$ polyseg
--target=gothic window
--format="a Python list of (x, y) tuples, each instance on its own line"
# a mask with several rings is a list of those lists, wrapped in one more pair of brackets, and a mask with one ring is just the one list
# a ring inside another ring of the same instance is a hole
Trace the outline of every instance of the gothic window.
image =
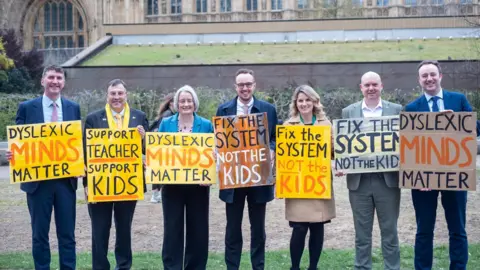
[(307, 9), (308, 7), (308, 0), (297, 0), (297, 8), (300, 9)]
[(254, 11), (258, 10), (258, 4), (257, 0), (246, 0), (247, 10), (248, 11)]
[(171, 14), (181, 14), (182, 12), (182, 1), (180, 0), (171, 0)]
[(34, 21), (33, 43), (35, 48), (40, 49), (74, 48), (82, 48), (87, 45), (86, 38), (86, 28), (84, 24), (84, 20), (78, 8), (69, 1), (67, 0), (47, 0), (39, 10)]
[(389, 1), (387, 0), (377, 0), (377, 6), (382, 7), (387, 7), (389, 5)]
[(282, 0), (271, 0), (271, 9), (274, 10), (282, 10), (283, 8), (282, 3), (283, 5)]
[(206, 13), (207, 11), (207, 0), (196, 0), (196, 12), (199, 13)]
[(220, 0), (220, 12), (231, 12), (231, 1), (233, 0)]

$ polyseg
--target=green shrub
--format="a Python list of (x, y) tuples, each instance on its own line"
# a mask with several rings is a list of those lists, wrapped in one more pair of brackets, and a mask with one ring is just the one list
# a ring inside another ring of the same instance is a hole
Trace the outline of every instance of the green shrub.
[[(326, 113), (329, 119), (337, 119), (341, 118), (341, 110), (349, 105), (362, 99), (361, 91), (357, 89), (353, 90), (340, 88), (338, 89), (315, 89), (319, 94)], [(236, 93), (231, 89), (213, 89), (204, 87), (200, 87), (195, 89), (199, 98), (200, 106), (198, 114), (210, 120), (215, 115), (219, 105), (235, 97)], [(153, 90), (137, 89), (135, 90), (130, 90), (128, 96), (128, 101), (131, 107), (137, 109), (144, 111), (151, 122), (155, 119), (158, 107), (167, 93)], [(274, 104), (277, 110), (278, 118), (284, 121), (288, 118), (289, 105), (291, 101), (291, 96), (294, 90), (293, 86), (282, 89), (277, 89), (257, 90), (255, 96)], [(16, 111), (20, 102), (34, 97), (34, 94), (0, 94), (0, 125), (3, 127), (14, 124)], [(104, 90), (95, 90), (91, 91), (78, 91), (72, 96), (65, 95), (81, 105), (82, 119), (89, 113), (99, 109), (104, 108), (106, 100), (106, 94)], [(421, 95), (421, 90), (417, 89), (410, 91), (403, 91), (399, 89), (383, 91), (382, 98), (386, 100), (400, 104), (405, 105)], [(480, 110), (480, 91), (459, 91), (466, 94), (471, 104), (475, 111)], [(4, 127), (0, 132), (0, 139), (4, 140), (6, 137), (6, 130)], [(476, 116), (480, 119), (480, 114)]]

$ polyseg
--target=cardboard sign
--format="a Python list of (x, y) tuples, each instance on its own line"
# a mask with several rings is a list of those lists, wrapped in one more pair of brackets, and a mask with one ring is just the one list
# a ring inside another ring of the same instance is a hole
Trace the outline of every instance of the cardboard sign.
[(87, 169), (88, 181), (88, 202), (126, 201), (133, 200), (143, 200), (144, 196), (143, 163), (142, 165), (142, 143), (140, 133), (134, 128), (124, 130), (102, 129), (86, 129), (86, 136)]
[(345, 119), (333, 120), (335, 143), (334, 141), (335, 159), (335, 169), (347, 173), (360, 173), (377, 172), (398, 171), (399, 158), (398, 153), (399, 136), (398, 132), (399, 128), (399, 116), (383, 116), (381, 117)]
[(10, 162), (10, 183), (12, 184), (57, 179), (69, 177), (76, 177), (84, 175), (84, 164), (81, 121), (67, 121), (60, 122), (25, 125), (7, 126), (8, 146), (14, 157)]
[(256, 186), (269, 185), (273, 185), (272, 169), (269, 142), (269, 137), (268, 122), (266, 113), (236, 116), (214, 117), (213, 122), (215, 132), (216, 144), (218, 173), (220, 189), (225, 189)]
[(205, 134), (193, 133), (189, 134), (181, 133), (170, 133), (146, 132), (146, 183), (151, 184), (214, 184), (216, 181), (216, 168), (213, 156), (214, 142), (214, 134)]
[(420, 112), (402, 112), (400, 116), (400, 164), (399, 187), (414, 189), (429, 188), (435, 190), (476, 190), (476, 152), (477, 148), (476, 135), (476, 113), (468, 112), (442, 113)]
[(276, 198), (300, 198), (331, 199), (331, 126), (277, 126), (276, 133)]

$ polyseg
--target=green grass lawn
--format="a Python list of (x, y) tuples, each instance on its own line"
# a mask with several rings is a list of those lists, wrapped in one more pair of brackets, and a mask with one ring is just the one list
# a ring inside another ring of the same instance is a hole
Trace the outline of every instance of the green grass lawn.
[(213, 46), (204, 45), (198, 46), (190, 44), (187, 48), (186, 44), (176, 46), (170, 45), (163, 47), (159, 45), (147, 46), (130, 45), (129, 47), (113, 45), (108, 47), (93, 58), (82, 64), (84, 66), (149, 65), (202, 64), (266, 63), (292, 63), (315, 62), (364, 62), (387, 61), (401, 61), (427, 59), (447, 60), (449, 56), (452, 59), (478, 59), (480, 55), (474, 48), (480, 44), (478, 40), (468, 39), (464, 40), (429, 40), (423, 41), (419, 40), (413, 41), (403, 40), (398, 43), (394, 41), (387, 42), (383, 41), (371, 42), (340, 43), (288, 44), (267, 45), (253, 44), (249, 45), (245, 44), (234, 45), (230, 44), (224, 46), (217, 44)]
[[(328, 249), (323, 252), (320, 260), (319, 269), (338, 270), (353, 269), (354, 254), (353, 250), (334, 250)], [(33, 269), (33, 263), (30, 253), (23, 252), (21, 253), (0, 253), (0, 269)], [(133, 265), (132, 269), (162, 269), (161, 252), (153, 253), (140, 252), (133, 255)], [(290, 265), (290, 257), (288, 251), (271, 251), (266, 254), (266, 270), (276, 270), (289, 269)], [(449, 269), (448, 249), (445, 247), (436, 247), (434, 253), (434, 269)], [(467, 269), (480, 269), (480, 244), (471, 244), (469, 250), (469, 263)], [(401, 269), (413, 269), (413, 249), (410, 247), (402, 247), (401, 252)], [(207, 269), (225, 269), (223, 254), (210, 254)], [(77, 269), (91, 269), (91, 258), (89, 253), (80, 253), (77, 257)], [(373, 252), (373, 269), (383, 269), (383, 261), (380, 250), (376, 249)], [(240, 269), (251, 269), (250, 265), (250, 261), (248, 253), (243, 254)], [(52, 269), (58, 269), (58, 254), (52, 255)], [(306, 268), (308, 265), (308, 254), (304, 254), (301, 267)], [(110, 254), (109, 259), (113, 269), (115, 263), (114, 256)]]

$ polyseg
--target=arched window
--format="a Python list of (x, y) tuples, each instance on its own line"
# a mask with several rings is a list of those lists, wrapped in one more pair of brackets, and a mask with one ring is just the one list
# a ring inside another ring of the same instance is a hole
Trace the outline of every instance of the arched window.
[(84, 48), (87, 44), (87, 35), (83, 16), (79, 10), (71, 1), (65, 0), (47, 0), (39, 10), (36, 16), (35, 21), (33, 37), (34, 43), (34, 47), (38, 49), (61, 48)]

